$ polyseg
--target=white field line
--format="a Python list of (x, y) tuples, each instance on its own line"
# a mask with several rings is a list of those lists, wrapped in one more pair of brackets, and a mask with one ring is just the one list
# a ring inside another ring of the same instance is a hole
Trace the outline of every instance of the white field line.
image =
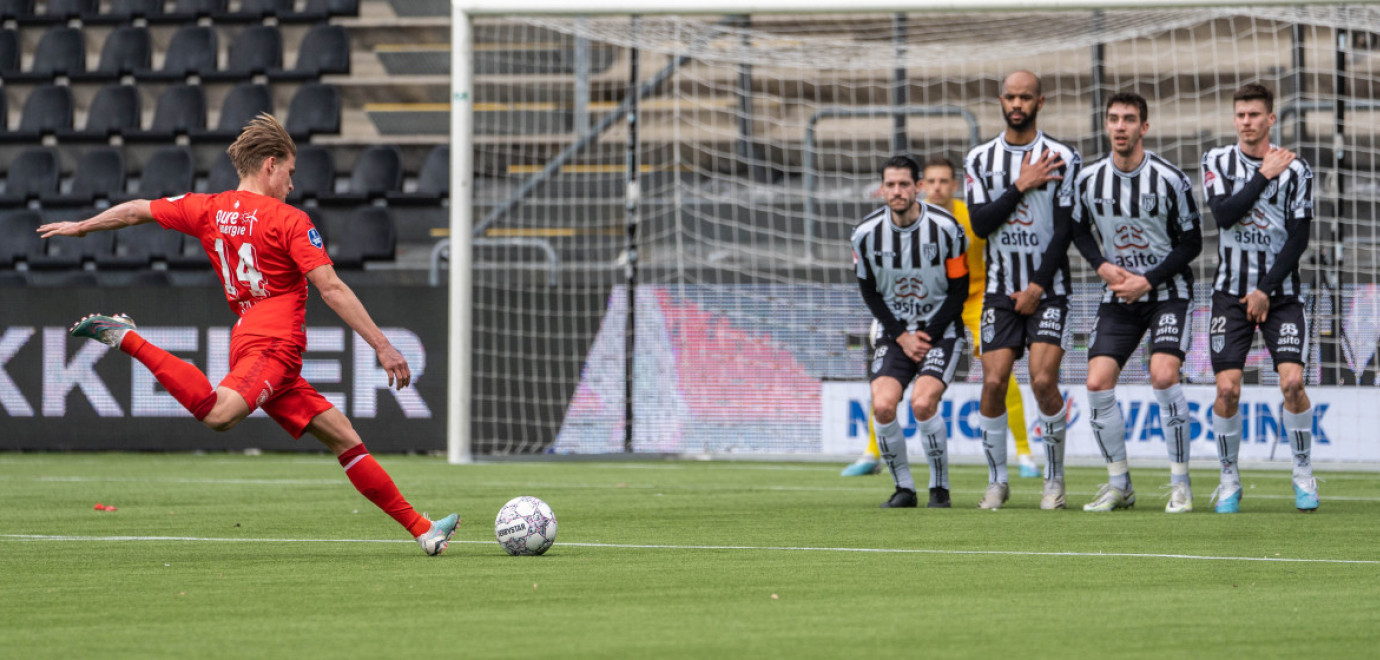
[[(1378, 565), (1380, 560), (1355, 560), (1281, 557), (1257, 557), (1146, 553), (1001, 551), (997, 550), (950, 550), (907, 548), (859, 548), (837, 547), (713, 545), (627, 544), (568, 542), (560, 544), (566, 547), (667, 550), (823, 552), (853, 553), (997, 556), (1099, 558), (1180, 559), (1185, 560)], [(168, 542), (233, 543), (413, 543), (407, 540), (363, 539), (305, 539), (188, 537), (172, 536), (87, 536), (0, 534), (2, 540), (38, 542)], [(458, 541), (451, 541), (456, 544), (489, 545), (492, 541)]]

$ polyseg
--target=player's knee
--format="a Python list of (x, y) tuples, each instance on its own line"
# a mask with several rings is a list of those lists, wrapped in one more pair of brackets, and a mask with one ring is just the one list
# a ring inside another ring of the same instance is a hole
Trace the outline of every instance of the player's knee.
[(985, 372), (983, 376), (983, 388), (984, 392), (990, 392), (996, 395), (1004, 396), (1009, 382), (1009, 377), (1003, 377), (999, 374)]
[(1233, 408), (1237, 405), (1240, 395), (1240, 385), (1236, 383), (1217, 383), (1217, 400), (1227, 405), (1228, 407)]
[(1059, 386), (1057, 374), (1045, 373), (1031, 373), (1031, 385), (1032, 391), (1038, 396), (1058, 395), (1058, 386)]
[(873, 414), (875, 422), (882, 424), (888, 424), (895, 420), (896, 416), (896, 406), (889, 404), (879, 404), (873, 406)]
[(1287, 375), (1281, 375), (1280, 387), (1286, 401), (1293, 401), (1302, 397), (1304, 393), (1304, 384), (1302, 374), (1289, 374)]
[(930, 401), (922, 400), (914, 403), (912, 407), (916, 420), (929, 420), (938, 412), (938, 401)]
[(221, 432), (227, 431), (237, 425), (241, 418), (233, 415), (216, 411), (214, 411), (201, 420), (204, 426), (214, 431)]
[(1153, 388), (1161, 390), (1170, 388), (1178, 383), (1178, 373), (1173, 371), (1156, 372), (1152, 371), (1151, 376), (1151, 383)]
[(1086, 386), (1089, 391), (1104, 391), (1113, 389), (1116, 385), (1116, 380), (1108, 375), (1090, 373), (1086, 382)]

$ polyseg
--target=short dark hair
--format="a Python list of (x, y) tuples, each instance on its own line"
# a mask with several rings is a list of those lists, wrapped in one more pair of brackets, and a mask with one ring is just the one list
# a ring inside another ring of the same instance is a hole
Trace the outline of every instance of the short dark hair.
[(1148, 122), (1148, 105), (1146, 99), (1137, 93), (1131, 92), (1118, 92), (1110, 97), (1106, 104), (1106, 112), (1109, 112), (1112, 106), (1117, 104), (1134, 106), (1138, 110), (1140, 121), (1143, 123)]
[(1256, 83), (1249, 83), (1238, 88), (1233, 97), (1233, 102), (1260, 100), (1264, 102), (1265, 108), (1267, 112), (1273, 112), (1273, 106), (1274, 94), (1266, 87)]
[(915, 160), (908, 156), (902, 155), (897, 155), (888, 159), (883, 165), (880, 173), (884, 174), (885, 170), (894, 168), (903, 169), (908, 169), (911, 173), (912, 182), (918, 182), (921, 178), (921, 169)]
[(953, 176), (957, 177), (957, 169), (955, 164), (949, 159), (942, 155), (933, 155), (928, 158), (924, 164), (924, 169), (928, 169), (932, 167), (947, 167)]

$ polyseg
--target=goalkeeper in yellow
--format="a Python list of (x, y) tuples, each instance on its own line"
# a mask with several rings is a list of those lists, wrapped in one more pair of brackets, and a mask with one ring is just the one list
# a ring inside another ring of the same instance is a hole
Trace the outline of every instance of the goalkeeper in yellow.
[[(977, 337), (985, 287), (985, 240), (977, 237), (972, 230), (967, 208), (963, 201), (953, 198), (958, 186), (955, 165), (944, 156), (933, 156), (925, 163), (920, 184), (926, 202), (948, 210), (963, 227), (969, 242), (967, 255), (970, 277), (969, 294), (964, 306), (963, 321), (971, 337)], [(1040, 472), (1032, 457), (1028, 441), (1021, 394), (1013, 374), (1007, 392), (1008, 425), (1016, 446), (1020, 476), (1027, 478), (1040, 477)], [(859, 476), (879, 473), (881, 469), (880, 455), (872, 419), (869, 411), (869, 445), (861, 457), (843, 470), (842, 476)], [(973, 341), (975, 359), (981, 343)]]

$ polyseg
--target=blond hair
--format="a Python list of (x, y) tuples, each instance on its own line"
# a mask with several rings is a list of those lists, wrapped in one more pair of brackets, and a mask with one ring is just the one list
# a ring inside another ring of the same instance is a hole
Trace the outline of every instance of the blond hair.
[(280, 160), (296, 154), (295, 143), (284, 127), (269, 113), (261, 113), (246, 125), (236, 140), (227, 150), (239, 176), (243, 179), (253, 175), (267, 158), (274, 157)]

